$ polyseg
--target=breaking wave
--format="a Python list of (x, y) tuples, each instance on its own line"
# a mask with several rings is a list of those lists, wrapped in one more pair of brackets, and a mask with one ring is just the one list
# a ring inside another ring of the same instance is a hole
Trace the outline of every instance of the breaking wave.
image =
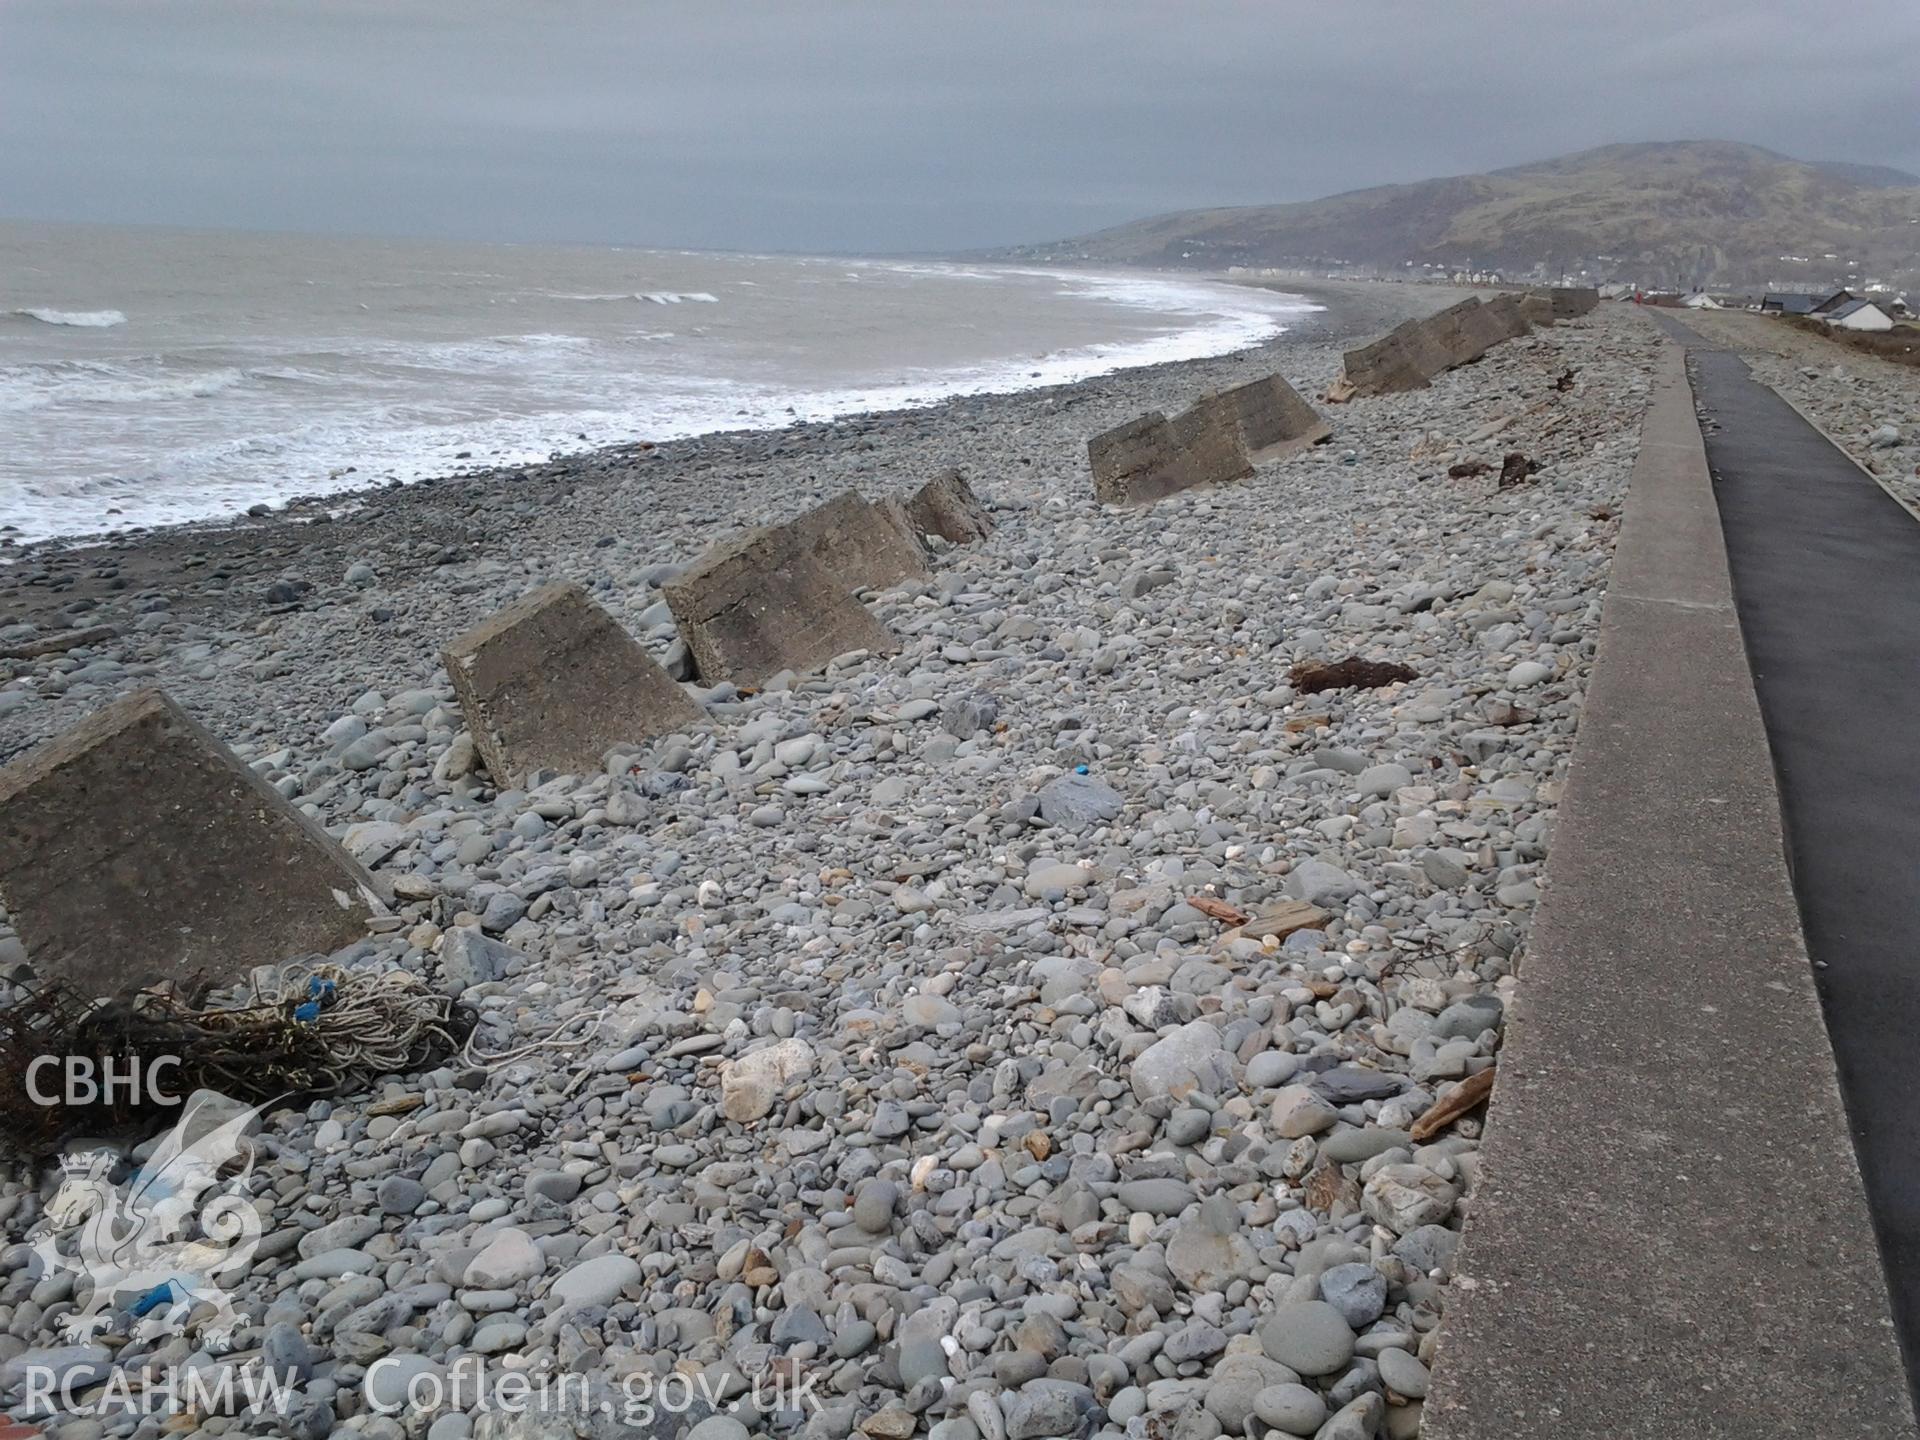
[[(117, 291), (143, 321), (124, 338), (101, 328), (126, 323), (123, 312), (0, 308), (0, 532), (19, 540), (238, 514), (256, 502), (533, 461), (604, 445), (751, 429), (1066, 383), (1124, 368), (1225, 353), (1269, 338), (1311, 307), (1295, 297), (1188, 277), (881, 261), (749, 258), (677, 262), (678, 269), (560, 272), (522, 265), (498, 294), (404, 276), (356, 275), (354, 285), (289, 302), (277, 291), (233, 297), (230, 316), (175, 310), (135, 289)], [(652, 279), (680, 287), (612, 292), (604, 287)], [(838, 282), (844, 273), (864, 280), (856, 309)], [(492, 305), (529, 302), (514, 326)], [(713, 306), (668, 317), (638, 306)], [(362, 286), (398, 291), (367, 309)], [(710, 277), (718, 288), (682, 288)]]
[(133, 361), (117, 364), (86, 362), (57, 362), (52, 364), (0, 367), (0, 415), (69, 405), (86, 406), (141, 405), (210, 398), (256, 378), (265, 381), (297, 377), (290, 372), (281, 375), (268, 371), (249, 373), (236, 368), (220, 368), (185, 374), (147, 367)]
[(88, 328), (106, 328), (125, 324), (127, 317), (122, 311), (109, 309), (86, 311), (70, 311), (41, 307), (26, 307), (10, 312), (15, 316), (53, 325)]
[(572, 293), (554, 293), (553, 298), (578, 301), (638, 301), (659, 304), (700, 303), (718, 304), (720, 298), (709, 292), (681, 292), (660, 291), (656, 292)]

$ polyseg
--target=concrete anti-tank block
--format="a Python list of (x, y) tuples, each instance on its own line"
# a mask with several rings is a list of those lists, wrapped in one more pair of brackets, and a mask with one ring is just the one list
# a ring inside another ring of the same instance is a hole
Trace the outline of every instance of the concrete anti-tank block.
[(906, 504), (907, 517), (917, 534), (937, 535), (953, 544), (966, 544), (985, 539), (995, 528), (989, 513), (958, 469), (948, 469), (929, 480)]
[(1331, 436), (1333, 428), (1277, 373), (1222, 392), (1222, 397), (1236, 418), (1243, 446), (1250, 461), (1260, 462), (1271, 461), (1305, 449)]
[(1345, 353), (1342, 363), (1346, 377), (1358, 396), (1372, 396), (1426, 388), (1436, 370), (1428, 367), (1436, 362), (1427, 344), (1422, 320), (1407, 320), (1373, 342)]
[(1089, 457), (1097, 499), (1110, 504), (1142, 504), (1197, 486), (1227, 483), (1250, 476), (1253, 472), (1240, 439), (1238, 419), (1233, 406), (1220, 395), (1206, 395), (1171, 420), (1157, 410), (1093, 437), (1089, 442)]
[(1151, 501), (1185, 487), (1178, 456), (1173, 445), (1169, 423), (1163, 412), (1153, 411), (1089, 438), (1088, 451), (1096, 496), (1102, 503), (1123, 505)]
[(39, 976), (60, 979), (102, 998), (166, 979), (232, 981), (257, 964), (339, 949), (365, 936), (369, 915), (384, 913), (385, 897), (371, 876), (323, 831), (158, 689), (145, 689), (118, 700), (0, 771), (0, 896)]
[(1479, 358), (1485, 351), (1490, 335), (1480, 317), (1481, 306), (1477, 298), (1470, 298), (1428, 317), (1422, 324), (1422, 334), (1429, 353), (1429, 377)]
[(815, 561), (793, 526), (762, 527), (709, 550), (693, 567), (663, 587), (665, 597), (704, 681), (754, 685), (785, 668), (801, 672), (819, 669), (835, 656), (861, 649), (880, 655), (896, 653), (898, 643), (855, 596)]
[(1532, 327), (1523, 311), (1519, 297), (1509, 294), (1503, 294), (1483, 303), (1483, 308), (1498, 331), (1501, 340), (1520, 338), (1529, 333)]
[(444, 651), (443, 660), (463, 709), (476, 749), (498, 786), (513, 786), (540, 769), (579, 774), (598, 773), (607, 749), (621, 742), (637, 744), (698, 722), (701, 712), (645, 649), (577, 585), (557, 582), (531, 592), (456, 638)]
[(924, 544), (908, 521), (903, 505), (896, 500), (869, 501), (850, 489), (787, 524), (802, 550), (828, 575), (847, 590), (886, 589), (907, 579), (929, 575), (928, 559)]
[(1485, 305), (1472, 296), (1422, 320), (1406, 321), (1385, 336), (1344, 355), (1345, 374), (1357, 395), (1370, 396), (1424, 388), (1435, 375), (1477, 359), (1504, 340), (1526, 332), (1517, 304), (1503, 304), (1510, 296)]
[(1182, 451), (1198, 485), (1226, 484), (1250, 477), (1254, 473), (1241, 441), (1236, 410), (1224, 397), (1216, 393), (1203, 395), (1169, 422), (1174, 441)]
[(1598, 289), (1590, 287), (1562, 287), (1552, 287), (1549, 291), (1554, 318), (1575, 318), (1589, 313), (1597, 307), (1599, 300)]
[(1461, 329), (1472, 352), (1471, 358), (1476, 360), (1509, 338), (1509, 323), (1490, 304), (1481, 302), (1461, 314)]

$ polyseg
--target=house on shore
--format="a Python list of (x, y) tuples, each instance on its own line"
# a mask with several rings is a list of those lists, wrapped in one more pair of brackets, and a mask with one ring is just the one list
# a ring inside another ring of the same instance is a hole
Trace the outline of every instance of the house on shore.
[(1896, 302), (1883, 302), (1855, 295), (1844, 289), (1824, 294), (1805, 294), (1789, 292), (1769, 292), (1762, 299), (1760, 309), (1765, 313), (1805, 316), (1839, 328), (1861, 331), (1885, 331), (1894, 328)]
[(1844, 288), (1832, 291), (1807, 293), (1797, 292), (1768, 292), (1763, 296), (1759, 308), (1764, 313), (1810, 316), (1821, 319), (1829, 318), (1833, 311), (1860, 298)]
[(1855, 298), (1816, 316), (1837, 327), (1860, 331), (1887, 331), (1894, 328), (1894, 318), (1879, 304), (1866, 298)]

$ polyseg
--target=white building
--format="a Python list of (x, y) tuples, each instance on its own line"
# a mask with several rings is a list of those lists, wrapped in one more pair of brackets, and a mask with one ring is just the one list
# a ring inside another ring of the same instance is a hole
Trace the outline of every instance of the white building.
[(1841, 328), (1864, 331), (1888, 331), (1894, 327), (1894, 320), (1881, 306), (1870, 300), (1856, 298), (1827, 313), (1823, 318), (1829, 323)]

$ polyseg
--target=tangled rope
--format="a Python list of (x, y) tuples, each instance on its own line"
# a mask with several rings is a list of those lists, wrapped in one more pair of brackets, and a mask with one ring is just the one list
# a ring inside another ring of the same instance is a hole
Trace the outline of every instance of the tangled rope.
[[(590, 1014), (580, 1013), (562, 1020), (544, 1037), (502, 1052), (488, 1053), (477, 1050), (470, 1035), (463, 1053), (468, 1062), (490, 1069), (510, 1063), (547, 1048), (572, 1048), (586, 1045), (596, 1038), (613, 1008), (609, 1006)], [(592, 1021), (589, 1029), (579, 1037), (561, 1038), (582, 1020)]]
[(275, 968), (263, 986), (256, 975), (252, 1003), (238, 1008), (190, 1011), (163, 997), (160, 1012), (176, 1024), (190, 1029), (202, 1046), (195, 1071), (200, 1082), (240, 1098), (258, 1098), (264, 1076), (276, 1076), (282, 1093), (339, 1094), (383, 1074), (406, 1073), (425, 1068), (459, 1049), (468, 1026), (456, 1019), (454, 1002), (408, 971), (346, 971), (337, 966), (292, 962)]
[(30, 990), (0, 1017), (0, 1137), (42, 1153), (73, 1132), (172, 1112), (173, 1107), (144, 1094), (83, 1105), (46, 1106), (30, 1098), (27, 1068), (43, 1056), (84, 1057), (102, 1068), (110, 1062), (125, 1073), (131, 1061), (142, 1071), (163, 1057), (177, 1057), (178, 1098), (201, 1087), (255, 1103), (351, 1093), (382, 1075), (418, 1072), (462, 1052), (472, 1029), (472, 1016), (406, 970), (350, 971), (333, 965), (291, 962), (257, 972), (243, 1004), (200, 1009), (163, 990), (145, 991), (128, 1000), (92, 1002), (57, 980)]

